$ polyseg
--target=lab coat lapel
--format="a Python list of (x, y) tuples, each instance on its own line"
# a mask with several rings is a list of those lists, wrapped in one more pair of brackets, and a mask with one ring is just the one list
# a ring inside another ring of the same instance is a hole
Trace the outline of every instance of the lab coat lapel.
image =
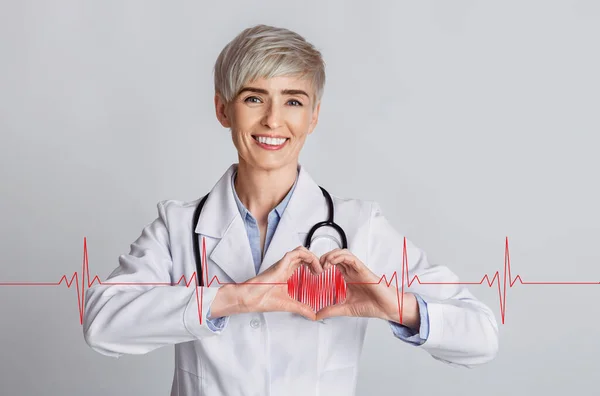
[[(224, 271), (234, 282), (239, 283), (246, 281), (256, 275), (252, 254), (246, 230), (235, 201), (231, 184), (231, 178), (238, 165), (233, 163), (211, 190), (206, 201), (194, 232), (207, 236), (220, 239), (210, 254), (209, 259)], [(209, 271), (209, 277), (213, 276)]]
[(260, 267), (259, 273), (263, 272), (283, 257), (288, 252), (304, 244), (304, 237), (315, 223), (326, 220), (327, 208), (325, 199), (319, 187), (301, 164), (299, 166), (299, 173), (296, 187), (292, 195), (276, 229), (270, 244)]

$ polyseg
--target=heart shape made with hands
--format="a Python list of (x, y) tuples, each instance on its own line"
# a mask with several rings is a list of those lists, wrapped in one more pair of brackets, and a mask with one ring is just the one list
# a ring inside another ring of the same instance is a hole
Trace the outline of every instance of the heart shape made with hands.
[(306, 266), (302, 264), (288, 280), (288, 293), (290, 297), (300, 302), (308, 305), (316, 312), (328, 306), (343, 302), (346, 298), (347, 285), (341, 272), (334, 266), (324, 271), (319, 275), (313, 275)]

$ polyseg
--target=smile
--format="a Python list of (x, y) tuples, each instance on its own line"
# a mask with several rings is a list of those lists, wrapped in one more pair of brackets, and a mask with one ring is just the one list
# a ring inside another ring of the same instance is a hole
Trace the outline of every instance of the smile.
[(282, 148), (287, 142), (290, 138), (275, 138), (259, 136), (252, 136), (259, 146), (265, 149), (272, 150), (276, 150)]

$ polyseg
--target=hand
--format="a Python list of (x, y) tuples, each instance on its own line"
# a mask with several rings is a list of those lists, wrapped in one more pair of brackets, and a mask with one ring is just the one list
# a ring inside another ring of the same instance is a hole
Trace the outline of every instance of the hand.
[(295, 249), (285, 254), (282, 259), (270, 267), (266, 271), (243, 283), (236, 285), (240, 294), (240, 302), (243, 312), (262, 312), (285, 311), (299, 314), (311, 320), (316, 320), (316, 314), (309, 306), (289, 297), (287, 281), (301, 265), (306, 265), (313, 274), (318, 275), (324, 271), (317, 256), (302, 245)]
[(393, 321), (418, 330), (420, 325), (420, 317), (417, 303), (415, 296), (409, 293), (404, 293), (402, 319), (400, 321), (400, 316), (398, 292), (395, 287), (390, 287), (376, 275), (347, 249), (337, 248), (321, 256), (320, 263), (324, 271), (335, 265), (342, 274), (346, 282), (346, 298), (343, 302), (323, 308), (316, 315), (316, 320), (337, 316), (372, 317)]

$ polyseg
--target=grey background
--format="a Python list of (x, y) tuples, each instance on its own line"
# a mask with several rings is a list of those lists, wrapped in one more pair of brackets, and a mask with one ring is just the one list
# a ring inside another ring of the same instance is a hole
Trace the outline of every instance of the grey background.
[[(222, 128), (213, 114), (212, 66), (221, 48), (241, 30), (259, 22), (287, 27), (303, 35), (323, 52), (327, 66), (327, 83), (319, 123), (299, 158), (320, 184), (336, 195), (378, 200), (392, 223), (428, 254), (430, 261), (448, 265), (465, 281), (476, 281), (503, 269), (505, 240), (508, 236), (512, 270), (526, 281), (599, 281), (600, 197), (599, 176), (600, 6), (596, 1), (573, 1), (267, 2), (95, 1), (14, 1), (0, 4), (0, 103), (1, 251), (0, 282), (54, 282), (81, 269), (84, 237), (88, 238), (90, 271), (105, 279), (145, 226), (157, 216), (156, 203), (163, 199), (193, 200), (206, 192), (237, 157), (227, 129)], [(523, 395), (596, 394), (600, 285), (517, 285), (507, 290), (506, 324), (500, 325), (500, 351), (495, 361), (473, 370), (451, 368), (393, 337), (386, 323), (372, 319), (367, 335), (358, 380), (358, 394), (405, 395)], [(78, 314), (76, 289), (64, 287), (0, 287), (0, 393), (4, 395), (167, 395), (171, 385), (174, 352), (169, 346), (145, 355), (112, 359), (93, 352), (84, 342)], [(501, 322), (498, 286), (474, 285), (469, 288), (493, 309)]]

